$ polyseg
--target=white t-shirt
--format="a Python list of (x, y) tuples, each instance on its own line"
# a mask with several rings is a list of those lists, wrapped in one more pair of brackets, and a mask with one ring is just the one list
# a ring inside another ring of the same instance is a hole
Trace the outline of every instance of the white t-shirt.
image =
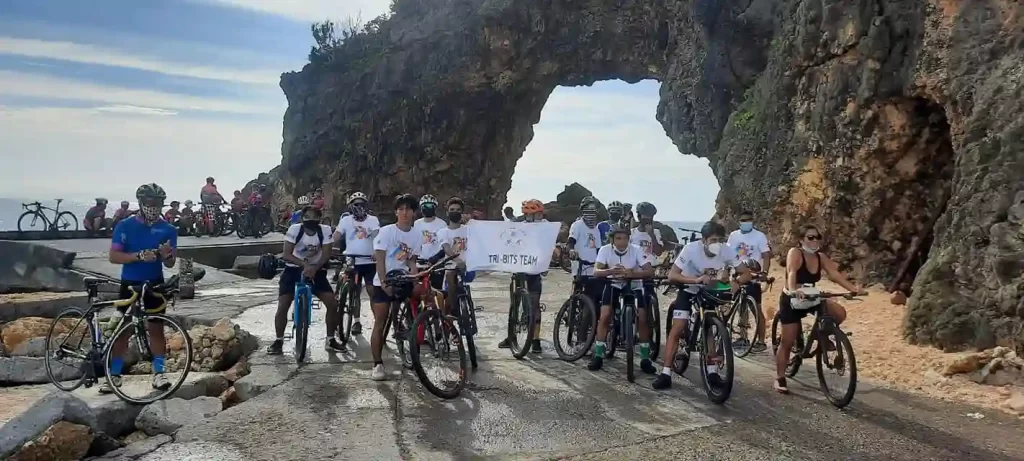
[(456, 229), (448, 227), (443, 228), (437, 232), (437, 237), (441, 245), (448, 244), (455, 252), (459, 253), (458, 259), (465, 262), (465, 252), (467, 247), (468, 235), (468, 226), (463, 225)]
[[(620, 256), (616, 251), (613, 244), (608, 244), (601, 247), (599, 251), (595, 262), (605, 265), (610, 268), (621, 266), (626, 269), (637, 269), (643, 266), (646, 262), (641, 249), (637, 246), (632, 244), (628, 244), (625, 254)], [(633, 288), (642, 288), (642, 280), (631, 280)], [(610, 283), (617, 288), (621, 288), (625, 286), (625, 281), (614, 281)]]
[[(337, 232), (345, 238), (346, 248), (344, 252), (345, 255), (371, 255), (374, 253), (373, 242), (380, 228), (379, 221), (377, 216), (367, 215), (363, 221), (358, 221), (351, 215), (346, 215), (340, 219), (337, 228)], [(375, 262), (370, 258), (361, 258), (355, 258), (355, 265), (373, 264)]]
[(429, 258), (437, 254), (441, 249), (441, 243), (438, 239), (437, 232), (447, 226), (447, 223), (439, 218), (434, 218), (432, 222), (427, 222), (425, 218), (421, 218), (415, 221), (413, 228), (413, 232), (420, 237), (420, 252), (418, 253), (421, 258)]
[[(323, 246), (330, 247), (334, 240), (330, 227), (326, 225), (320, 225), (323, 236), (322, 243), (316, 233), (310, 235), (303, 231), (303, 224), (295, 224), (290, 226), (285, 235), (285, 241), (295, 244), (293, 251), (293, 256), (311, 262), (317, 262), (321, 258)], [(285, 266), (294, 267), (299, 267), (287, 261)]]
[(772, 250), (764, 233), (756, 229), (754, 229), (747, 233), (744, 233), (739, 230), (734, 231), (730, 234), (727, 242), (729, 246), (735, 249), (737, 260), (752, 259), (763, 265), (762, 257), (762, 253)]
[[(705, 252), (702, 241), (695, 241), (685, 245), (676, 258), (674, 265), (680, 269), (682, 274), (687, 277), (699, 277), (706, 274), (710, 275), (715, 272), (739, 265), (734, 251), (728, 244), (723, 244), (720, 251), (715, 257), (709, 258)], [(687, 291), (696, 292), (694, 285), (688, 285)]]
[[(410, 272), (406, 261), (415, 259), (420, 254), (420, 247), (421, 237), (413, 230), (404, 233), (394, 223), (381, 228), (373, 244), (374, 251), (380, 250), (385, 252), (385, 274), (394, 270), (400, 270), (404, 272)], [(374, 276), (374, 286), (382, 286), (379, 275)]]
[[(587, 227), (583, 220), (577, 220), (570, 226), (569, 237), (575, 239), (576, 242), (573, 248), (578, 255), (578, 258), (587, 261), (596, 262), (597, 255), (602, 243), (600, 233), (596, 224), (594, 228)], [(579, 262), (573, 260), (571, 270), (571, 275), (576, 276)], [(582, 275), (593, 275), (593, 266), (588, 266), (583, 269)]]
[[(630, 239), (630, 243), (639, 247), (644, 257), (645, 261), (654, 264), (658, 256), (653, 254), (653, 250), (652, 239), (648, 233), (640, 231), (639, 228), (634, 228), (631, 233)], [(660, 230), (655, 227), (653, 231), (658, 241), (664, 243)]]

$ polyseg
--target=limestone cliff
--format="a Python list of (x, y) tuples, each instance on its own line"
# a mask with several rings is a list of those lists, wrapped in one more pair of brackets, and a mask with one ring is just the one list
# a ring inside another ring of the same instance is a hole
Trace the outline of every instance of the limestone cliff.
[(283, 159), (277, 186), (286, 195), (323, 185), (330, 201), (357, 187), (370, 195), (379, 209), (396, 193), (459, 195), (491, 216), (499, 216), (516, 162), (529, 142), (547, 97), (557, 85), (588, 85), (603, 79), (655, 79), (663, 83), (657, 117), (681, 152), (709, 158), (722, 190), (717, 203), (719, 217), (728, 222), (742, 208), (752, 208), (778, 248), (784, 248), (793, 230), (805, 222), (821, 225), (832, 254), (862, 282), (914, 282), (904, 329), (911, 340), (952, 348), (1006, 343), (1023, 352), (1024, 178), (1022, 113), (1022, 6), (1010, 0), (668, 0), (630, 1), (396, 0), (392, 18), (374, 23), (367, 33), (350, 39), (326, 60), (283, 75), (281, 85), (290, 103), (284, 119)]

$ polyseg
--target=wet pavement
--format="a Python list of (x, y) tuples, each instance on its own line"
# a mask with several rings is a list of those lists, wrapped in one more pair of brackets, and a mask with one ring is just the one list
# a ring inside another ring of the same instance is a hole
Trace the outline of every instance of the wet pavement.
[[(783, 460), (862, 459), (895, 460), (956, 459), (981, 460), (1024, 459), (1024, 421), (999, 413), (913, 396), (860, 382), (853, 405), (842, 411), (834, 409), (820, 393), (813, 366), (806, 366), (790, 384), (792, 395), (778, 395), (771, 390), (773, 372), (767, 353), (736, 361), (737, 382), (730, 400), (723, 407), (709, 403), (700, 386), (700, 377), (691, 368), (684, 379), (676, 376), (671, 391), (654, 392), (647, 377), (641, 374), (634, 385), (626, 381), (620, 354), (597, 373), (585, 370), (585, 359), (571, 364), (560, 361), (550, 345), (551, 321), (569, 288), (569, 277), (553, 271), (545, 280), (544, 351), (516, 361), (508, 351), (496, 348), (505, 326), (508, 299), (506, 279), (499, 274), (483, 275), (473, 285), (478, 306), (480, 366), (459, 398), (443, 401), (425, 391), (413, 372), (401, 369), (390, 343), (384, 357), (390, 379), (379, 383), (369, 380), (370, 358), (367, 341), (372, 321), (367, 303), (362, 308), (365, 336), (357, 337), (349, 352), (334, 354), (323, 351), (323, 310), (317, 310), (306, 364), (296, 365), (288, 341), (283, 356), (266, 356), (262, 350), (252, 355), (253, 372), (280, 375), (278, 385), (198, 425), (181, 429), (172, 442), (141, 458), (149, 460), (471, 459), (556, 459), (560, 458), (605, 459)], [(272, 287), (262, 280), (255, 293), (222, 293), (221, 304), (237, 303), (235, 298), (265, 301), (235, 317), (236, 322), (266, 342), (274, 338)]]

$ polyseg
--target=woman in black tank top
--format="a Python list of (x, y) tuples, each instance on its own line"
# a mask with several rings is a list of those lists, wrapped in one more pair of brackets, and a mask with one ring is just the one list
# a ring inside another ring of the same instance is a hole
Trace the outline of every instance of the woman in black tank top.
[[(789, 360), (791, 350), (795, 343), (800, 331), (799, 326), (802, 318), (815, 311), (814, 309), (801, 310), (793, 309), (791, 296), (786, 293), (795, 292), (804, 284), (817, 284), (821, 279), (822, 271), (834, 282), (851, 292), (862, 292), (860, 288), (854, 285), (838, 269), (837, 265), (825, 254), (819, 252), (822, 235), (816, 226), (806, 225), (800, 229), (800, 247), (790, 249), (787, 256), (785, 289), (780, 298), (778, 314), (782, 328), (779, 347), (776, 356), (777, 377), (774, 387), (778, 392), (787, 393), (785, 370)], [(827, 310), (837, 323), (842, 323), (846, 317), (846, 311), (843, 306), (831, 300), (825, 300)]]

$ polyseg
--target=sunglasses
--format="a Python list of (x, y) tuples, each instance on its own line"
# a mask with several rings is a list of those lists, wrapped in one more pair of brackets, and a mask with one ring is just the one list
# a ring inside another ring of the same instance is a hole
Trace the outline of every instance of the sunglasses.
[(821, 236), (819, 235), (808, 235), (804, 238), (810, 241), (817, 241), (821, 239)]

